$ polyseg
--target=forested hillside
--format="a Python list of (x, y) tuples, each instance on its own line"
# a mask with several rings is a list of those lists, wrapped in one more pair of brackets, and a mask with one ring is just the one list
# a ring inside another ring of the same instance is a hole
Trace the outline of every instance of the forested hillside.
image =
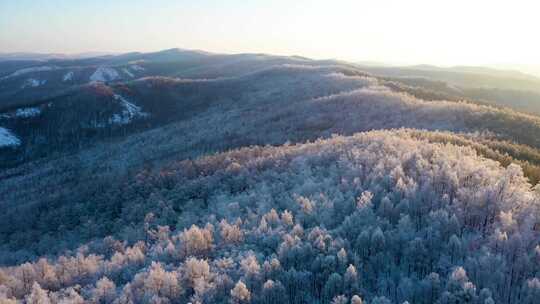
[(409, 131), (372, 132), (300, 145), (289, 145), (273, 148), (248, 148), (191, 161), (180, 162), (156, 175), (139, 177), (128, 192), (130, 204), (123, 207), (122, 218), (144, 216), (144, 223), (136, 227), (124, 226), (118, 237), (109, 237), (79, 248), (72, 257), (61, 257), (4, 269), (1, 276), (5, 297), (51, 298), (55, 301), (79, 301), (131, 303), (146, 302), (205, 302), (308, 303), (320, 302), (348, 303), (348, 298), (359, 303), (362, 299), (375, 303), (435, 303), (535, 303), (540, 291), (539, 272), (540, 248), (538, 244), (539, 194), (531, 190), (519, 166), (512, 165), (505, 169), (496, 162), (479, 157), (473, 149), (415, 139)]
[[(540, 117), (507, 108), (489, 100), (468, 98), (469, 94), (436, 78), (423, 80), (395, 75), (374, 75), (353, 64), (256, 54), (222, 55), (195, 51), (169, 50), (150, 54), (138, 53), (82, 59), (0, 64), (0, 168), (0, 303), (347, 303), (538, 303), (540, 292)], [(21, 88), (29, 77), (46, 83)], [(535, 80), (518, 78), (532, 85)]]
[(540, 78), (518, 72), (476, 67), (464, 67), (442, 68), (430, 66), (393, 67), (359, 66), (362, 70), (419, 88), (424, 91), (428, 91), (432, 95), (445, 96), (445, 98), (453, 98), (473, 100), (477, 102), (498, 106), (503, 106), (538, 115), (540, 114)]

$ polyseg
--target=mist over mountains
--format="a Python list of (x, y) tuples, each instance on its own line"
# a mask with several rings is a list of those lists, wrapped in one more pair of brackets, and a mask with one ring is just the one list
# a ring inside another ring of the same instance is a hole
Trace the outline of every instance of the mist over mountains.
[(178, 49), (156, 52), (74, 57), (22, 56), (0, 59), (0, 209), (0, 303), (38, 303), (514, 303), (536, 303), (540, 297), (540, 112), (540, 79), (518, 72), (472, 67), (439, 68), (430, 66), (393, 67), (262, 54), (228, 55)]

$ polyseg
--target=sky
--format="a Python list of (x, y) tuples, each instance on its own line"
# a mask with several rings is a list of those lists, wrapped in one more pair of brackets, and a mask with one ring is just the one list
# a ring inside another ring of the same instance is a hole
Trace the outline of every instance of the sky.
[(0, 52), (27, 52), (58, 53), (154, 51), (176, 47), (223, 53), (238, 53), (251, 52), (284, 55), (299, 55), (318, 59), (331, 58), (353, 61), (370, 61), (397, 64), (475, 65), (513, 64), (528, 65), (540, 65), (540, 2), (532, 0), (501, 1), (497, 0), (454, 0), (450, 1), (428, 0), (325, 0), (288, 0), (241, 0), (216, 1), (204, 0), (189, 1), (179, 0), (0, 0)]

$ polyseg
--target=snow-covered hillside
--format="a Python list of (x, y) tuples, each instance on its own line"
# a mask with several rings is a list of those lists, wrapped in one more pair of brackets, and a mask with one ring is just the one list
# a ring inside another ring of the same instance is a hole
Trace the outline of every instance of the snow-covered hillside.
[(22, 89), (31, 87), (32, 88), (38, 87), (43, 85), (47, 83), (47, 80), (43, 80), (32, 78), (30, 78), (26, 80), (21, 87)]
[(21, 117), (25, 118), (34, 117), (40, 115), (41, 111), (40, 108), (35, 107), (32, 107), (28, 108), (21, 108), (16, 110), (15, 115), (17, 117)]
[(92, 75), (90, 76), (89, 80), (92, 82), (101, 82), (112, 81), (118, 79), (120, 76), (117, 70), (113, 68), (109, 67), (98, 67)]
[(62, 78), (63, 82), (70, 81), (73, 79), (74, 73), (73, 71), (70, 71), (66, 73)]
[(0, 128), (0, 148), (7, 147), (11, 147), (20, 145), (20, 139), (9, 130), (5, 128), (1, 127)]
[(120, 95), (114, 94), (114, 99), (120, 103), (123, 109), (120, 114), (114, 114), (109, 120), (109, 124), (117, 124), (122, 125), (130, 123), (133, 119), (143, 117), (147, 117), (148, 113), (143, 112), (140, 107), (130, 102), (125, 98)]
[(140, 71), (138, 72), (145, 71), (145, 69), (139, 65), (135, 64), (131, 65), (130, 64), (130, 69), (134, 71)]
[(148, 301), (163, 303), (334, 303), (411, 303), (535, 303), (540, 287), (538, 279), (540, 250), (536, 228), (539, 223), (540, 197), (524, 179), (519, 166), (502, 167), (497, 162), (481, 158), (471, 149), (431, 143), (414, 138), (408, 131), (375, 131), (348, 137), (339, 136), (306, 144), (275, 147), (254, 147), (178, 163), (155, 174), (141, 176), (122, 194), (134, 198), (121, 207), (126, 222), (139, 210), (143, 209), (144, 223), (136, 228), (123, 226), (118, 234), (80, 248), (75, 254), (2, 269), (6, 284), (0, 297), (21, 299), (39, 296), (54, 301), (76, 301), (144, 303)]
[(135, 75), (126, 68), (123, 68), (122, 70), (125, 74), (131, 78), (135, 77)]
[(18, 70), (7, 76), (0, 78), (0, 80), (3, 80), (15, 77), (26, 74), (37, 72), (41, 72), (52, 71), (58, 69), (58, 67), (54, 66), (41, 66), (37, 67), (34, 67), (26, 68)]

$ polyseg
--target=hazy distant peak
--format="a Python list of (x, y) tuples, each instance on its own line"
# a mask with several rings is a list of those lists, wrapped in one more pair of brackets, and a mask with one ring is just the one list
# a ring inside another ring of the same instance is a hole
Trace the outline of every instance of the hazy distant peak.
[(80, 59), (87, 58), (104, 56), (109, 55), (115, 55), (111, 52), (87, 52), (70, 54), (60, 53), (44, 53), (22, 52), (13, 52), (11, 53), (0, 53), (0, 61), (23, 60), (35, 60), (40, 61), (60, 59), (60, 60), (73, 59)]
[(509, 77), (523, 79), (534, 80), (538, 80), (538, 78), (532, 75), (523, 72), (516, 69), (510, 69), (502, 67), (498, 68), (483, 66), (474, 66), (460, 65), (448, 67), (443, 67), (434, 65), (424, 64), (418, 64), (420, 65), (407, 66), (403, 67), (412, 69), (430, 71), (440, 71), (453, 72), (466, 73), (486, 75), (498, 77)]

